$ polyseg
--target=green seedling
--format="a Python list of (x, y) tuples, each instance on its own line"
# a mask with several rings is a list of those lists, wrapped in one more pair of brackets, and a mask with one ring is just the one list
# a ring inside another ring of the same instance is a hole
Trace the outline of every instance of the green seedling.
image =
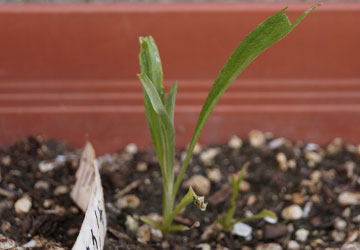
[(158, 50), (154, 40), (151, 36), (147, 37), (140, 37), (140, 53), (139, 57), (141, 72), (138, 76), (141, 81), (143, 88), (146, 117), (154, 146), (158, 159), (161, 171), (163, 183), (163, 201), (162, 222), (158, 222), (142, 216), (143, 221), (161, 230), (166, 238), (169, 232), (177, 230), (184, 230), (188, 227), (173, 224), (173, 220), (178, 213), (189, 204), (193, 202), (202, 210), (206, 210), (206, 204), (203, 197), (197, 196), (191, 187), (187, 194), (181, 199), (179, 203), (175, 206), (178, 191), (190, 161), (194, 147), (209, 116), (222, 95), (230, 85), (246, 67), (262, 52), (273, 44), (285, 37), (292, 30), (317, 6), (313, 7), (298, 17), (292, 25), (285, 13), (286, 8), (272, 16), (259, 25), (247, 35), (234, 51), (217, 77), (206, 99), (201, 111), (185, 158), (183, 162), (179, 173), (176, 178), (174, 171), (174, 155), (175, 147), (174, 114), (175, 102), (177, 90), (177, 81), (172, 85), (165, 100), (165, 91), (163, 85), (163, 75), (161, 62)]
[(238, 176), (236, 178), (233, 174), (231, 177), (232, 191), (231, 203), (230, 207), (225, 215), (221, 216), (217, 221), (218, 225), (219, 223), (221, 227), (224, 231), (230, 231), (236, 223), (241, 222), (252, 221), (250, 220), (261, 219), (267, 217), (274, 219), (277, 219), (276, 215), (272, 212), (268, 210), (265, 209), (258, 213), (252, 216), (244, 218), (234, 220), (234, 216), (236, 211), (236, 202), (240, 185), (246, 173), (247, 169), (250, 164), (251, 163), (246, 163), (241, 170)]

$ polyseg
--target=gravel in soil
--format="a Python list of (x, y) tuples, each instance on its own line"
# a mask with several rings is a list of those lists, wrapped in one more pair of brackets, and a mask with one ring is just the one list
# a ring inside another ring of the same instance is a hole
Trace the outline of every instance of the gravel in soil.
[[(114, 154), (99, 157), (108, 221), (108, 231), (104, 249), (258, 249), (360, 249), (360, 147), (353, 145), (344, 145), (338, 137), (323, 149), (315, 144), (301, 141), (295, 142), (282, 138), (274, 138), (271, 134), (253, 130), (245, 141), (233, 136), (227, 144), (205, 147), (197, 146), (178, 197), (185, 195), (190, 184), (198, 194), (205, 195), (209, 204), (206, 212), (202, 212), (194, 205), (190, 205), (176, 218), (176, 222), (193, 228), (187, 231), (172, 233), (166, 242), (160, 232), (142, 223), (138, 218), (143, 215), (147, 215), (154, 219), (161, 219), (162, 191), (160, 171), (155, 155), (152, 150), (139, 150), (133, 144)], [(79, 231), (84, 215), (70, 198), (69, 194), (75, 182), (75, 174), (81, 152), (70, 149), (63, 142), (36, 137), (30, 137), (7, 148), (0, 148), (0, 249), (9, 249), (16, 246), (26, 246), (35, 249), (71, 249)], [(238, 228), (243, 233), (225, 232), (213, 224), (215, 220), (228, 209), (231, 195), (228, 176), (238, 173), (247, 162), (250, 163), (246, 177), (240, 187), (235, 218), (248, 217), (264, 209), (272, 210), (278, 217), (277, 221), (264, 219), (247, 222)], [(185, 153), (180, 150), (176, 156), (175, 170), (179, 171), (181, 161)]]

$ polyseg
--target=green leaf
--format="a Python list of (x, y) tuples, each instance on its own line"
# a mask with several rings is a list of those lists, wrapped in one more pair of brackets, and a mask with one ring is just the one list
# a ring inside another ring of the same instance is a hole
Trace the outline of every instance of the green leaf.
[[(163, 86), (163, 77), (161, 61), (157, 47), (152, 37), (140, 37), (140, 52), (139, 57), (141, 72), (149, 77), (152, 83), (155, 87), (163, 103), (163, 97), (164, 93)], [(151, 103), (147, 94), (143, 88), (145, 110), (147, 121), (152, 139), (159, 162), (161, 169), (162, 174), (164, 174), (164, 168), (165, 163), (163, 162), (164, 154), (160, 136), (160, 125), (155, 112), (152, 107)]]
[(183, 231), (191, 229), (189, 227), (184, 225), (173, 224), (170, 226), (170, 231), (169, 229), (170, 233), (172, 231)]
[(236, 180), (233, 175), (232, 177), (231, 175), (232, 187), (232, 191), (231, 204), (229, 210), (228, 210), (223, 222), (224, 224), (223, 226), (227, 229), (229, 229), (233, 220), (236, 208), (236, 200), (238, 195), (239, 187), (243, 179), (250, 164), (250, 162), (246, 162), (248, 163), (245, 163), (240, 172), (240, 173)]
[(171, 87), (168, 93), (165, 106), (168, 114), (172, 123), (173, 125), (174, 123), (174, 113), (176, 97), (178, 84), (176, 80)]
[(292, 24), (284, 13), (286, 8), (275, 14), (259, 25), (245, 37), (232, 54), (218, 75), (209, 93), (200, 113), (194, 132), (189, 148), (180, 172), (177, 178), (174, 190), (175, 195), (176, 194), (184, 175), (190, 160), (193, 150), (203, 128), (209, 116), (222, 95), (230, 85), (247, 66), (262, 52), (269, 47), (283, 38), (299, 24), (303, 18), (319, 5), (316, 5), (304, 13)]
[(156, 114), (154, 117), (154, 121), (160, 124), (158, 133), (157, 134), (160, 138), (160, 142), (162, 153), (163, 151), (162, 157), (159, 161), (163, 162), (162, 174), (163, 176), (163, 192), (164, 190), (163, 203), (164, 217), (167, 217), (171, 212), (173, 208), (174, 200), (173, 195), (174, 172), (173, 168), (174, 162), (175, 138), (175, 134), (173, 125), (165, 108), (163, 103), (161, 101), (160, 97), (153, 84), (146, 74), (142, 73), (138, 75), (138, 76), (141, 81), (144, 90), (149, 98), (152, 107)]
[(159, 95), (162, 102), (164, 103), (164, 99), (163, 78), (163, 74), (161, 61), (157, 46), (154, 40), (151, 36), (146, 37), (139, 37), (141, 47), (139, 56), (141, 72), (147, 75), (151, 81), (154, 85)]
[(161, 224), (154, 220), (153, 220), (146, 216), (141, 216), (140, 219), (142, 221), (145, 223), (150, 225), (156, 228), (161, 230), (162, 227)]
[(164, 153), (163, 156), (164, 157), (163, 161), (166, 167), (164, 168), (166, 184), (171, 184), (171, 177), (173, 174), (173, 168), (174, 146), (174, 128), (172, 124), (168, 114), (154, 86), (151, 81), (146, 74), (142, 73), (138, 75), (138, 76), (148, 97), (153, 108), (157, 115), (155, 118), (160, 124), (160, 136), (163, 148), (162, 148)]
[(261, 219), (267, 217), (274, 219), (278, 219), (277, 218), (276, 214), (269, 210), (268, 210), (265, 209), (260, 212), (252, 216), (236, 220), (233, 224), (240, 222), (244, 222), (257, 219)]

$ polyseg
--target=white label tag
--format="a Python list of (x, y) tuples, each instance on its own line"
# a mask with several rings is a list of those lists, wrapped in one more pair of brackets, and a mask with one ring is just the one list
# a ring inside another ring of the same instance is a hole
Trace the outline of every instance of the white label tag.
[(71, 195), (72, 200), (85, 212), (88, 206), (89, 201), (94, 181), (95, 176), (94, 165), (94, 161), (96, 158), (95, 151), (93, 147), (90, 142), (87, 142), (84, 148), (83, 152), (81, 156), (79, 167), (76, 173), (76, 182), (72, 190)]
[[(78, 236), (72, 250), (103, 250), (107, 225), (105, 207), (104, 202), (103, 189), (101, 184), (101, 180), (98, 168), (98, 163), (95, 158), (95, 151), (89, 142), (87, 144), (82, 155), (81, 161), (86, 158), (87, 164), (80, 165), (78, 172), (81, 171), (78, 177), (77, 181), (71, 194), (71, 196), (74, 200), (78, 205), (85, 200), (88, 195), (86, 192), (90, 185), (91, 189), (89, 193), (88, 203), (86, 205), (87, 209), (86, 210), (85, 217)], [(79, 198), (79, 200), (74, 199), (75, 198)]]

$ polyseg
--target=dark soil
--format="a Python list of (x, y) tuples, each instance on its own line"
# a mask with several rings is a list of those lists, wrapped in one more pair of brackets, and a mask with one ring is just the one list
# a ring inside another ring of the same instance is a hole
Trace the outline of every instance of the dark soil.
[[(161, 215), (162, 195), (160, 170), (152, 150), (143, 150), (133, 154), (124, 150), (114, 154), (100, 157), (102, 182), (104, 190), (108, 220), (108, 230), (105, 249), (189, 249), (256, 249), (267, 249), (265, 243), (276, 243), (284, 249), (291, 249), (291, 244), (297, 243), (300, 249), (324, 249), (328, 247), (339, 249), (352, 241), (355, 246), (360, 242), (360, 155), (356, 146), (342, 145), (341, 140), (336, 140), (324, 149), (305, 142), (293, 142), (283, 139), (274, 139), (267, 135), (266, 143), (257, 147), (252, 146), (245, 140), (241, 148), (235, 149), (225, 145), (217, 145), (210, 147), (221, 150), (208, 165), (200, 157), (208, 149), (204, 148), (199, 154), (194, 155), (185, 180), (194, 175), (201, 175), (207, 178), (210, 170), (220, 169), (220, 181), (211, 181), (210, 194), (205, 196), (209, 204), (206, 212), (202, 212), (194, 205), (189, 205), (184, 213), (177, 218), (177, 223), (191, 226), (200, 221), (200, 225), (187, 231), (172, 233), (167, 242), (153, 234), (149, 242), (142, 243), (137, 240), (136, 232), (131, 232), (125, 223), (130, 215), (142, 227), (139, 216), (153, 213)], [(66, 249), (70, 249), (74, 243), (83, 219), (83, 214), (70, 198), (69, 193), (74, 183), (80, 152), (69, 149), (64, 143), (54, 140), (47, 140), (40, 137), (30, 137), (7, 148), (0, 149), (0, 167), (2, 179), (0, 183), (0, 233), (12, 239), (20, 246), (28, 242), (35, 237), (56, 243)], [(236, 218), (245, 217), (265, 209), (275, 212), (278, 217), (278, 223), (271, 224), (262, 219), (245, 223), (253, 228), (251, 235), (244, 238), (211, 226), (218, 216), (227, 210), (230, 200), (228, 176), (239, 171), (247, 161), (250, 165), (245, 180), (250, 185), (244, 185), (239, 195), (237, 203)], [(15, 202), (25, 196), (31, 197), (32, 207), (30, 211), (23, 214), (16, 213), (14, 206)], [(284, 208), (297, 204), (303, 211), (302, 217), (292, 220), (284, 219), (282, 215)], [(65, 155), (65, 160), (52, 170), (45, 172), (39, 171), (39, 162), (47, 160), (53, 161), (59, 155)], [(140, 198), (140, 204), (134, 209), (119, 202), (130, 194)], [(346, 191), (358, 198), (349, 204), (341, 204), (338, 197)], [(308, 236), (302, 241), (300, 230), (308, 232)], [(179, 151), (176, 165), (180, 165), (180, 159), (184, 153)], [(187, 192), (186, 187), (180, 189), (179, 198)], [(59, 186), (65, 186), (65, 191), (59, 192)], [(43, 244), (37, 249), (47, 249)], [(285, 162), (280, 166), (285, 153)]]

